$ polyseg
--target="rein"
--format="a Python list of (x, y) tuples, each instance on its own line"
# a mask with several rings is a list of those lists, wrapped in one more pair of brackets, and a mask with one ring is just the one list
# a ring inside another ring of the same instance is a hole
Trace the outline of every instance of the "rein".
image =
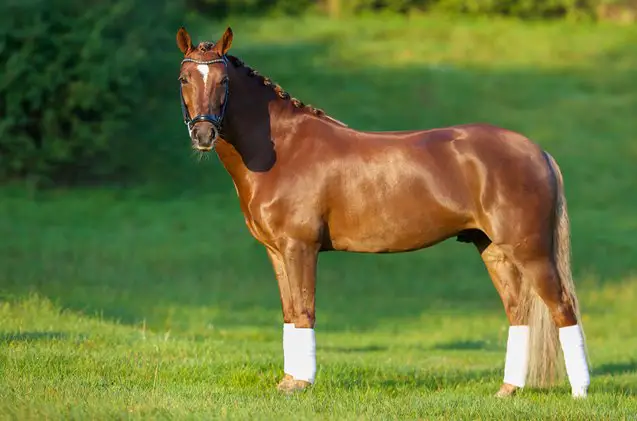
[[(226, 83), (225, 90), (224, 99), (220, 114), (201, 114), (191, 118), (183, 96), (183, 90), (180, 84), (180, 96), (183, 119), (189, 130), (193, 128), (196, 123), (204, 121), (208, 121), (214, 125), (218, 132), (221, 132), (223, 120), (224, 119), (229, 93), (229, 83)], [(225, 55), (221, 57), (222, 58), (205, 61), (188, 58), (183, 59), (181, 63), (190, 62), (197, 64), (204, 65), (223, 63), (227, 70), (228, 61)]]

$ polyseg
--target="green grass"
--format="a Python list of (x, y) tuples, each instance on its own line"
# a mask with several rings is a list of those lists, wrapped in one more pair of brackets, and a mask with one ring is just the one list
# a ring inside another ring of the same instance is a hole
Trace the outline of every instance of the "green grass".
[[(317, 300), (318, 380), (314, 388), (298, 396), (282, 397), (273, 389), (282, 372), (280, 304), (275, 280), (263, 248), (248, 235), (231, 182), (215, 158), (198, 162), (192, 158), (172, 80), (167, 82), (165, 114), (152, 128), (155, 135), (143, 160), (144, 178), (135, 187), (63, 190), (36, 193), (8, 186), (0, 192), (0, 417), (6, 419), (186, 418), (329, 419), (636, 419), (637, 411), (636, 265), (637, 187), (637, 28), (563, 23), (523, 23), (504, 20), (452, 20), (444, 17), (386, 18), (328, 22), (316, 18), (234, 21), (234, 53), (298, 97), (361, 130), (400, 129), (485, 121), (522, 131), (554, 154), (564, 172), (572, 220), (574, 267), (593, 367), (590, 399), (580, 402), (571, 400), (567, 383), (549, 391), (527, 390), (511, 401), (491, 398), (501, 381), (507, 325), (501, 305), (480, 260), (472, 247), (451, 241), (418, 253), (395, 255), (328, 254), (320, 258)], [(222, 33), (223, 25), (203, 23), (188, 28), (196, 39), (214, 39)], [(174, 46), (175, 66), (180, 59)]]

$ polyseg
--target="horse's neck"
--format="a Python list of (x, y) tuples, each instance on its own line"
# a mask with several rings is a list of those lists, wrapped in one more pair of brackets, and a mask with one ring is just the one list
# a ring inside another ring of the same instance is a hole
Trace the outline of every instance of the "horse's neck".
[(276, 162), (275, 140), (286, 129), (280, 126), (280, 120), (276, 116), (276, 110), (270, 110), (269, 104), (272, 100), (264, 95), (253, 94), (254, 98), (246, 100), (247, 89), (242, 92), (231, 93), (228, 108), (227, 121), (224, 121), (224, 128), (223, 139), (214, 146), (223, 165), (231, 177), (242, 201), (246, 200), (256, 192), (257, 188), (256, 184), (260, 174), (267, 174)]
[[(226, 141), (218, 144), (218, 154), (224, 166), (231, 176), (239, 191), (243, 186), (247, 189), (255, 189), (256, 174), (268, 174), (277, 161), (292, 148), (300, 147), (301, 139), (290, 139), (298, 130), (298, 126), (310, 120), (321, 120), (321, 118), (299, 110), (288, 100), (277, 97), (270, 87), (261, 85), (241, 74), (236, 90), (231, 90), (229, 98), (227, 121), (224, 121), (224, 137)], [(347, 126), (337, 120), (330, 122), (328, 117), (324, 117), (323, 124), (334, 124)], [(305, 139), (311, 141), (316, 139)]]
[(268, 171), (274, 164), (275, 160), (274, 142), (284, 130), (275, 115), (271, 115), (268, 104), (265, 100), (257, 98), (251, 103), (247, 101), (244, 107), (237, 104), (232, 108), (228, 119), (228, 125), (224, 129), (227, 141), (231, 144), (243, 163), (249, 171), (256, 172)]
[(237, 189), (249, 187), (250, 181), (250, 172), (242, 156), (233, 144), (221, 138), (215, 145), (215, 150), (222, 164), (231, 177)]

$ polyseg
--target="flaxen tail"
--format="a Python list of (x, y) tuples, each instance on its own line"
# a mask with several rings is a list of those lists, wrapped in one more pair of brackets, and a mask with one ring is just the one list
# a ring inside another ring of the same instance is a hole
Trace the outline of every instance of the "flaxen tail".
[[(530, 334), (530, 354), (528, 378), (527, 382), (530, 386), (541, 387), (547, 387), (552, 385), (564, 375), (564, 369), (558, 330), (552, 319), (548, 308), (541, 299), (525, 282), (526, 292), (526, 310), (528, 315)], [(578, 323), (582, 326), (578, 301), (572, 276), (570, 257), (571, 252), (570, 239), (570, 227), (562, 175), (556, 162), (550, 154), (544, 153), (557, 182), (556, 212), (553, 247), (554, 261), (557, 268), (563, 292), (571, 300)]]

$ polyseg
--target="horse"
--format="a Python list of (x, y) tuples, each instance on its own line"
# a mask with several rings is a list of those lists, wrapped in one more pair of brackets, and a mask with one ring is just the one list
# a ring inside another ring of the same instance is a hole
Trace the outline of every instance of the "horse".
[(234, 33), (229, 26), (216, 42), (204, 41), (195, 46), (185, 28), (180, 26), (175, 40), (182, 54), (179, 76), (181, 109), (192, 148), (203, 154), (214, 150), (234, 184), (248, 231), (266, 250), (278, 284), (283, 318), (283, 376), (276, 388), (285, 393), (301, 392), (316, 383), (315, 299), (317, 260), (321, 252), (396, 253), (420, 250), (454, 237), (460, 242), (472, 244), (479, 253), (502, 302), (509, 323), (503, 381), (495, 397), (510, 397), (526, 386), (551, 387), (566, 369), (573, 398), (586, 398), (590, 381), (586, 344), (570, 261), (570, 228), (562, 173), (554, 157), (520, 133), (485, 123), (466, 124), (422, 130), (373, 132), (356, 130), (316, 108), (288, 95), (281, 87), (229, 53)]

